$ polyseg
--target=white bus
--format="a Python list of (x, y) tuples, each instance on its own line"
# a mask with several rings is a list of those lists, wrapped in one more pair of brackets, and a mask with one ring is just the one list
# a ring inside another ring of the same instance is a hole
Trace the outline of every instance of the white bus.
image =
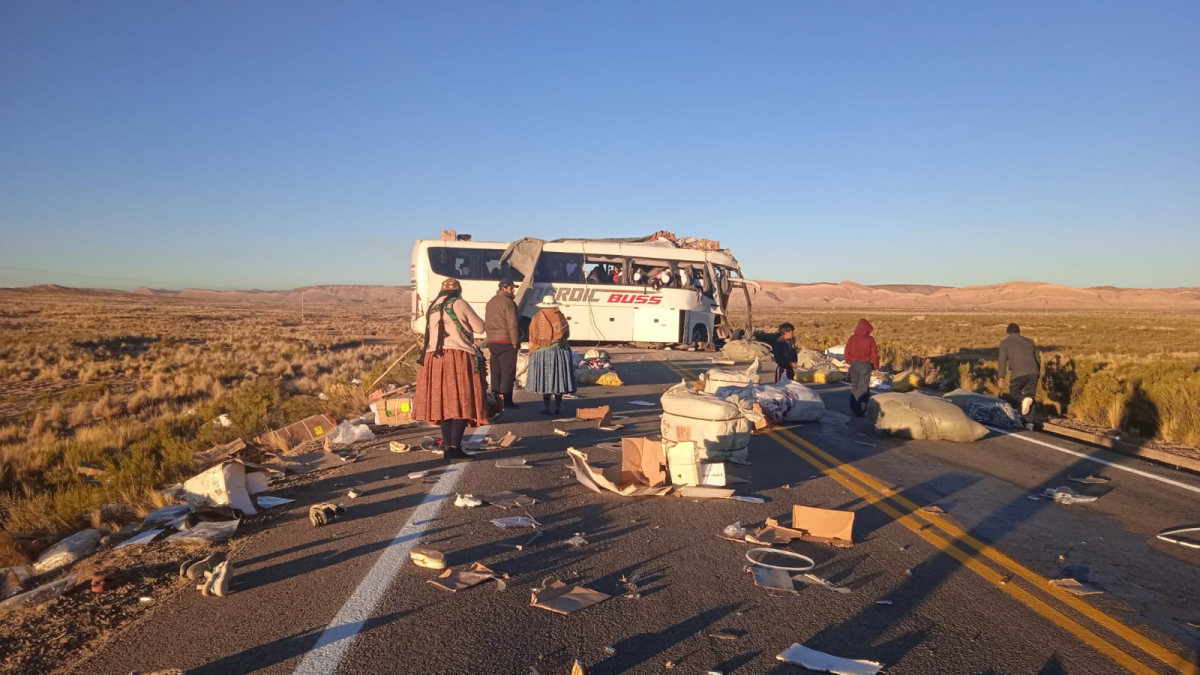
[(412, 256), (412, 330), (423, 335), (425, 311), (447, 277), (460, 280), (464, 299), (483, 317), (486, 303), (496, 294), (500, 279), (507, 277), (516, 283), (522, 342), (527, 338), (527, 326), (543, 296), (552, 294), (563, 306), (563, 314), (569, 319), (572, 341), (597, 342), (687, 344), (731, 337), (727, 310), (730, 294), (741, 288), (749, 313), (750, 295), (747, 285), (758, 285), (743, 279), (739, 263), (727, 250), (708, 250), (680, 245), (668, 240), (549, 240), (523, 239), (514, 243), (469, 241), (460, 240), (417, 240)]

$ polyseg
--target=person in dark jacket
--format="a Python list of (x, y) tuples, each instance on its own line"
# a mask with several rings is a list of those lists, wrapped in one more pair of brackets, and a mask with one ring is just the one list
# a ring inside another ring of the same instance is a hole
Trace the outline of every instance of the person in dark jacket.
[(777, 366), (776, 375), (776, 380), (780, 382), (785, 374), (789, 380), (794, 380), (798, 357), (797, 351), (793, 341), (794, 337), (794, 326), (789, 323), (784, 323), (779, 326), (780, 337), (773, 344), (773, 352), (774, 360)]
[(491, 389), (503, 403), (506, 408), (519, 408), (513, 398), (513, 391), (516, 372), (517, 358), (519, 347), (517, 307), (514, 300), (515, 284), (511, 279), (504, 279), (499, 282), (497, 294), (487, 303), (485, 310), (485, 319), (487, 344), (490, 355), (491, 377)]
[(872, 373), (879, 368), (879, 355), (876, 342), (872, 336), (873, 326), (865, 319), (860, 319), (853, 334), (847, 342), (844, 351), (844, 360), (849, 363), (849, 378), (851, 394), (850, 407), (853, 414), (860, 417), (865, 415), (867, 402), (870, 396), (870, 381)]
[(1011, 377), (1009, 381), (1009, 395), (1015, 403), (1019, 401), (1022, 416), (1027, 416), (1031, 413), (1040, 373), (1040, 357), (1034, 341), (1020, 334), (1020, 327), (1015, 323), (1010, 323), (1007, 328), (1007, 335), (1000, 344), (997, 374), (997, 383), (1003, 389), (1006, 376), (1011, 369)]

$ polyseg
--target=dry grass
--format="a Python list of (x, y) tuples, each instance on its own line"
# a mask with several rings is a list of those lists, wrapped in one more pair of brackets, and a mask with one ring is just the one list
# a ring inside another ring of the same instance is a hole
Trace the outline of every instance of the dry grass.
[[(237, 437), (250, 437), (317, 412), (341, 417), (365, 411), (367, 390), (351, 381), (371, 382), (413, 339), (406, 322), (394, 309), (363, 306), (321, 308), (320, 318), (300, 323), (297, 308), (222, 305), (117, 294), (89, 296), (0, 291), (0, 529), (15, 531), (65, 531), (93, 521), (111, 525), (116, 522), (99, 511), (106, 504), (127, 504), (141, 513), (159, 503), (158, 488), (191, 475), (193, 453)], [(87, 484), (74, 471), (80, 460), (105, 464), (108, 473), (100, 486)], [(410, 382), (415, 370), (404, 363), (379, 384)], [(229, 428), (215, 427), (209, 422), (224, 413), (235, 423)]]
[[(1034, 339), (1042, 351), (1043, 373), (1038, 396), (1053, 412), (1091, 426), (1122, 431), (1131, 436), (1190, 447), (1200, 447), (1200, 314), (1059, 312), (1055, 313), (921, 313), (918, 321), (908, 312), (805, 312), (757, 317), (759, 326), (773, 326), (785, 320), (795, 324), (798, 344), (820, 350), (846, 341), (860, 317), (872, 321), (884, 363), (896, 369), (918, 369), (927, 380), (943, 388), (961, 387), (998, 395), (1002, 393), (995, 383), (998, 347), (1009, 321), (1021, 324), (1022, 333)], [(759, 337), (773, 340), (773, 334), (764, 331)]]

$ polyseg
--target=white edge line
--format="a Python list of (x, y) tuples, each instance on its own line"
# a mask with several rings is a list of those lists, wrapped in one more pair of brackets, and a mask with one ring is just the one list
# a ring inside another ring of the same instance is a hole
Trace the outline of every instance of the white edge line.
[(987, 425), (987, 428), (998, 433), (1006, 435), (1049, 448), (1084, 459), (1138, 475), (1195, 492), (1200, 493), (1200, 487), (1190, 485), (1106, 460), (1066, 448), (1044, 441), (1017, 433), (993, 427)]
[[(455, 470), (445, 472), (385, 548), (382, 554), (318, 639), (294, 672), (305, 675), (323, 675), (335, 672), (359, 632), (369, 619), (425, 528), (414, 523), (428, 523), (436, 513), (442, 500), (451, 493), (465, 470), (461, 466)], [(471, 437), (471, 441), (487, 436), (490, 424), (478, 428)]]

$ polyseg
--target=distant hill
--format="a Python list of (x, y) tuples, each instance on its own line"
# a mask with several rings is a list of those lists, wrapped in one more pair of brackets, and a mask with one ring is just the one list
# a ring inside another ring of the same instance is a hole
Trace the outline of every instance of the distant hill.
[[(1040, 282), (1017, 281), (985, 286), (952, 287), (912, 284), (864, 285), (848, 281), (836, 283), (793, 283), (761, 281), (762, 291), (755, 294), (753, 301), (756, 309), (848, 309), (863, 308), (911, 310), (1137, 310), (1200, 311), (1200, 287), (1156, 289), (1132, 289), (1107, 286), (1079, 288)], [(343, 285), (321, 285), (279, 291), (247, 290), (222, 291), (202, 289), (173, 290), (138, 288), (130, 292), (137, 295), (221, 303), (300, 304), (302, 295), (306, 304), (359, 304), (405, 308), (410, 306), (411, 289), (402, 286)], [(83, 294), (92, 295), (125, 293), (95, 289), (76, 289), (55, 285), (42, 285), (13, 290), (23, 293)], [(733, 295), (734, 307), (744, 304), (740, 292)]]

